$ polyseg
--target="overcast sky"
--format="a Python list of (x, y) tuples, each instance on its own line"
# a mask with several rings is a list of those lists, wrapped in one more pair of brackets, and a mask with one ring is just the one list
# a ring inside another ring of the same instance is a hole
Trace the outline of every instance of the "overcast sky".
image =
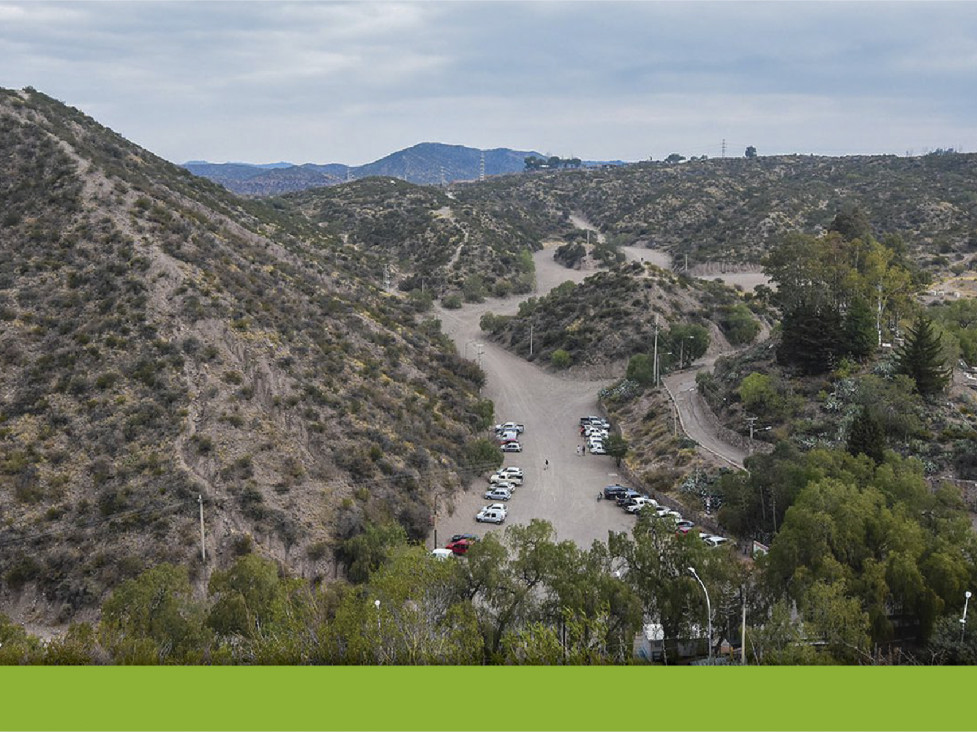
[(430, 141), (484, 148), (504, 147), (598, 160), (663, 158), (669, 154), (720, 156), (725, 138), (728, 156), (740, 156), (750, 144), (761, 154), (806, 153), (829, 155), (923, 152), (938, 148), (977, 151), (977, 2), (437, 2), (430, 0), (407, 2), (57, 2), (0, 0), (0, 87), (31, 86), (76, 107), (135, 142), (176, 163), (188, 160), (364, 164), (419, 142)]

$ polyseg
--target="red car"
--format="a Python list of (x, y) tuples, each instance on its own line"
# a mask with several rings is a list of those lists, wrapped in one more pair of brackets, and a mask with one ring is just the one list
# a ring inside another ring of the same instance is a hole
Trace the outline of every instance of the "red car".
[(450, 550), (457, 555), (464, 555), (468, 550), (472, 543), (469, 539), (462, 538), (446, 544), (445, 548)]

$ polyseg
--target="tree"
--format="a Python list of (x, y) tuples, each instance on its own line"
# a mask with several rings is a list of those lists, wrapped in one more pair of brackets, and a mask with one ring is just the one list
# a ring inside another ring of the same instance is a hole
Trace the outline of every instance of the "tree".
[(876, 316), (863, 298), (857, 297), (850, 304), (844, 316), (842, 327), (845, 351), (851, 356), (858, 360), (863, 360), (873, 353), (877, 345)]
[(654, 383), (654, 369), (653, 358), (647, 354), (634, 354), (629, 360), (626, 372), (626, 378), (631, 381), (634, 381), (644, 386), (650, 385)]
[(897, 369), (899, 373), (905, 374), (914, 380), (918, 392), (925, 397), (931, 397), (945, 390), (952, 374), (952, 370), (947, 364), (942, 344), (931, 319), (923, 315), (919, 315), (906, 335), (905, 342), (897, 351)]
[(671, 153), (665, 158), (665, 162), (669, 164), (676, 164), (681, 162), (687, 159), (683, 155), (676, 153)]
[(751, 145), (746, 148), (745, 153), (745, 157), (751, 159), (757, 157), (757, 151), (755, 147)]
[(753, 316), (748, 307), (741, 302), (731, 306), (724, 306), (720, 312), (720, 327), (732, 345), (743, 345), (753, 342), (760, 329), (760, 324)]
[(776, 413), (780, 406), (780, 397), (774, 385), (773, 379), (770, 375), (754, 372), (744, 377), (737, 390), (741, 402), (746, 410), (758, 415), (766, 415)]
[(201, 661), (209, 645), (210, 635), (204, 626), (204, 608), (193, 597), (186, 567), (163, 563), (144, 572), (136, 578), (123, 582), (103, 604), (100, 627), (103, 642), (116, 663), (139, 664), (190, 663)]
[(618, 434), (614, 434), (609, 437), (606, 451), (608, 455), (614, 458), (616, 466), (620, 467), (622, 459), (626, 456), (629, 450), (629, 446), (628, 441)]
[(776, 352), (776, 360), (783, 365), (797, 367), (803, 374), (814, 375), (830, 371), (834, 366), (840, 354), (840, 347), (843, 342), (842, 316), (837, 308), (827, 303), (818, 303), (814, 301), (805, 301), (797, 303), (784, 314), (782, 322), (782, 336)]
[(856, 239), (867, 239), (871, 234), (871, 228), (867, 217), (863, 210), (856, 204), (845, 208), (837, 214), (827, 230), (840, 233), (848, 242)]
[(864, 406), (859, 412), (851, 426), (847, 442), (847, 451), (854, 456), (861, 454), (868, 456), (877, 464), (881, 464), (884, 460), (885, 438), (885, 433), (880, 421), (871, 408)]
[(353, 582), (365, 582), (369, 576), (389, 560), (395, 548), (407, 544), (407, 536), (403, 527), (393, 521), (379, 525), (371, 523), (366, 525), (364, 532), (344, 541), (337, 555), (346, 567), (348, 579)]
[(659, 346), (659, 354), (671, 352), (669, 363), (678, 363), (678, 368), (683, 368), (706, 353), (709, 347), (710, 339), (708, 330), (702, 326), (694, 324), (680, 324), (672, 327), (664, 333)]
[(262, 627), (268, 624), (274, 614), (276, 602), (280, 600), (281, 590), (277, 565), (254, 554), (250, 554), (238, 560), (228, 571), (217, 571), (212, 575), (209, 585), (209, 592), (217, 598), (209, 613), (207, 625), (223, 636), (235, 634), (251, 637), (256, 636)]

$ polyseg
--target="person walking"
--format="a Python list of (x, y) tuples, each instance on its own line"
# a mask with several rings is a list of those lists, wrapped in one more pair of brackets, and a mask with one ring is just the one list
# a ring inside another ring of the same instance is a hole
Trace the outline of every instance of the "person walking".
[(549, 462), (547, 458), (544, 462), (544, 470), (547, 470), (549, 466)]

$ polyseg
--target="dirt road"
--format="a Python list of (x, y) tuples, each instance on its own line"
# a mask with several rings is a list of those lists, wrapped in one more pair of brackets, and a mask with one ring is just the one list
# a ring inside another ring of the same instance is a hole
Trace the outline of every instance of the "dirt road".
[[(571, 540), (584, 549), (594, 541), (606, 541), (608, 531), (629, 531), (635, 519), (607, 501), (596, 501), (597, 493), (607, 484), (619, 482), (614, 460), (608, 456), (578, 455), (580, 416), (597, 414), (597, 393), (608, 381), (578, 380), (549, 373), (483, 338), (478, 322), (484, 313), (515, 314), (522, 297), (513, 297), (465, 306), (458, 310), (437, 309), (444, 332), (452, 338), (462, 356), (479, 362), (488, 377), (482, 394), (494, 401), (497, 421), (518, 421), (527, 427), (522, 437), (524, 452), (506, 454), (504, 464), (522, 467), (526, 479), (510, 501), (507, 523), (528, 523), (532, 517), (544, 518), (554, 526), (559, 540)], [(703, 414), (703, 406), (694, 390), (696, 368), (665, 377), (678, 408), (682, 427), (706, 450), (740, 468), (746, 453), (721, 441)], [(480, 507), (490, 502), (482, 497), (489, 483), (477, 477), (469, 489), (440, 502), (436, 530), (440, 546), (454, 533), (484, 533), (499, 527), (474, 521)], [(578, 282), (594, 273), (595, 269), (569, 270), (553, 261), (551, 247), (534, 253), (538, 296), (567, 280)], [(667, 255), (650, 250), (625, 247), (629, 259), (649, 261), (664, 267), (670, 263)]]

